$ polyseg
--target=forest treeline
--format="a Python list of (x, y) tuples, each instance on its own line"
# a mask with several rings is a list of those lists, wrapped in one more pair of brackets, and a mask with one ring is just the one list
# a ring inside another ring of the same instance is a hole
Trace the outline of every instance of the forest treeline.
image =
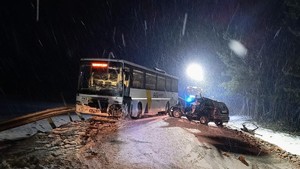
[[(217, 53), (227, 68), (225, 75), (230, 77), (230, 80), (222, 84), (233, 96), (239, 95), (242, 103), (240, 114), (248, 115), (261, 122), (271, 123), (281, 125), (285, 128), (291, 131), (300, 131), (300, 26), (299, 18), (300, 16), (300, 3), (296, 0), (287, 0), (280, 6), (280, 10), (271, 17), (264, 21), (264, 34), (257, 29), (250, 34), (246, 35), (238, 34), (234, 31), (223, 31), (223, 39), (233, 39), (238, 40), (247, 47), (248, 51), (247, 55), (242, 57), (237, 55), (228, 48), (218, 49)], [(227, 41), (221, 40), (219, 45), (225, 46)]]

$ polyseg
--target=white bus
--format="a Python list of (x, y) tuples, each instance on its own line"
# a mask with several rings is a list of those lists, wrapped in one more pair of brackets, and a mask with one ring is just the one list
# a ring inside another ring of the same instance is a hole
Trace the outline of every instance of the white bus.
[(78, 90), (76, 98), (76, 112), (79, 113), (113, 117), (119, 117), (123, 115), (127, 116), (128, 115), (133, 118), (139, 118), (145, 115), (154, 115), (160, 112), (166, 112), (169, 108), (171, 106), (176, 104), (178, 100), (178, 78), (175, 77), (157, 69), (151, 69), (123, 60), (96, 58), (85, 58), (80, 60), (80, 67), (78, 85)]

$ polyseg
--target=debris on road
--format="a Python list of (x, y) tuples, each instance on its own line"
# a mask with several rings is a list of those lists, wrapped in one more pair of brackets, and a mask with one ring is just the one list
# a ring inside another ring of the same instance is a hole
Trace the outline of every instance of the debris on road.
[[(252, 135), (256, 135), (254, 134), (260, 135), (256, 133), (255, 134), (255, 129), (256, 131), (259, 127), (255, 124), (251, 122), (245, 122), (241, 125), (244, 127), (240, 129), (243, 131), (249, 133)], [(254, 129), (250, 129), (247, 127), (246, 126), (247, 123), (250, 123), (254, 126), (256, 127)]]
[(249, 165), (245, 159), (245, 156), (240, 155), (238, 158), (238, 160), (239, 160), (244, 164), (247, 166), (249, 166)]

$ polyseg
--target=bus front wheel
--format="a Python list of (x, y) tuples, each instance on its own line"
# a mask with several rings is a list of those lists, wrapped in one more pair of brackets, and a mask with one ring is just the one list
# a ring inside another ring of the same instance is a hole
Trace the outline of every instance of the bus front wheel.
[(129, 103), (127, 103), (123, 105), (123, 118), (132, 117), (132, 105)]
[(137, 117), (136, 118), (138, 119), (142, 117), (142, 103), (139, 102), (138, 104), (138, 108)]
[[(135, 111), (133, 114), (132, 110), (130, 116), (132, 119), (137, 119), (141, 118), (142, 114), (142, 104), (139, 102), (137, 105), (137, 112), (136, 113), (138, 114), (135, 114)], [(137, 116), (134, 116), (135, 115)]]

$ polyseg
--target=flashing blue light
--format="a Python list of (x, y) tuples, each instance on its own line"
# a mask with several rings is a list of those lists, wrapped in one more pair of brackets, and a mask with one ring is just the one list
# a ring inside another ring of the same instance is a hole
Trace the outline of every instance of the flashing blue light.
[(191, 102), (195, 99), (195, 96), (194, 95), (190, 95), (186, 100), (186, 102), (190, 103)]

